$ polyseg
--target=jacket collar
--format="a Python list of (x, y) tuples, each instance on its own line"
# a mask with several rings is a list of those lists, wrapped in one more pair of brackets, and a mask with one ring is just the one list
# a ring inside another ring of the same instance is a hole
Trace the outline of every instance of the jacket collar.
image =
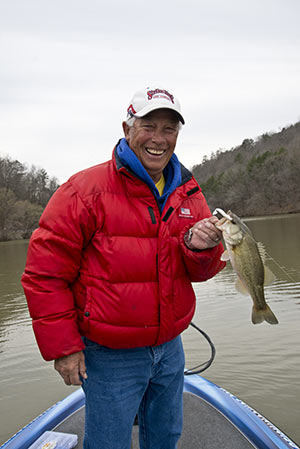
[(118, 143), (115, 150), (115, 154), (117, 167), (125, 166), (127, 170), (137, 177), (149, 187), (157, 199), (161, 209), (162, 210), (169, 196), (182, 182), (182, 174), (181, 165), (176, 155), (174, 153), (164, 170), (164, 174), (166, 182), (163, 195), (160, 196), (154, 182), (135, 154), (128, 145), (127, 141), (123, 138)]
[[(127, 169), (128, 172), (137, 177), (138, 177), (132, 170), (123, 163), (117, 151), (117, 149), (122, 139), (120, 139), (115, 147), (113, 152), (113, 156), (115, 160), (117, 170), (119, 170), (123, 168)], [(192, 178), (192, 174), (184, 165), (179, 162), (180, 169), (181, 175), (181, 181), (180, 185), (184, 184)]]

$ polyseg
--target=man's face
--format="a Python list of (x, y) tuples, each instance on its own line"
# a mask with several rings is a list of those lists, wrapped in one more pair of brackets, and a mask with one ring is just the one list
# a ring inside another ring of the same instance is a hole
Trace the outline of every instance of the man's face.
[(136, 119), (133, 126), (129, 127), (124, 121), (123, 126), (125, 137), (129, 145), (155, 183), (158, 182), (164, 169), (168, 163), (174, 151), (179, 130), (179, 122), (176, 115), (173, 111), (166, 109), (159, 109), (149, 113), (145, 117)]

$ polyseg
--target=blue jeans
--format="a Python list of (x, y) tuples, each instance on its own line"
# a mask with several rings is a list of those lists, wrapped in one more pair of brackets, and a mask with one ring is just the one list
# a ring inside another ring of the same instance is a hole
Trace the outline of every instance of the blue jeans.
[(159, 346), (128, 349), (111, 349), (100, 345), (84, 338), (85, 347), (85, 356), (88, 376), (87, 380), (83, 380), (83, 387), (86, 397), (86, 415), (84, 449), (130, 449), (132, 429), (136, 414), (138, 413), (140, 449), (175, 449), (182, 430), (182, 402), (184, 363), (184, 355), (180, 335), (173, 340)]

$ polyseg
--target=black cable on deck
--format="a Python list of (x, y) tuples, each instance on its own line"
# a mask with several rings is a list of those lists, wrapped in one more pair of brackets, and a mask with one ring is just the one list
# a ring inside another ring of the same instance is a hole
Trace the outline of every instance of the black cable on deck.
[(189, 325), (196, 329), (199, 333), (201, 333), (208, 342), (210, 346), (211, 350), (211, 355), (210, 359), (206, 362), (200, 364), (190, 369), (186, 369), (184, 373), (186, 375), (198, 374), (204, 371), (209, 368), (213, 361), (215, 357), (216, 351), (215, 347), (209, 336), (202, 330), (192, 322)]

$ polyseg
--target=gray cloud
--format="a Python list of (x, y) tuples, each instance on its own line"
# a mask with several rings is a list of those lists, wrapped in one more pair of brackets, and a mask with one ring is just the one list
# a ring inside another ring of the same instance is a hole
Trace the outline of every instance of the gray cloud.
[(300, 29), (298, 25), (300, 6), (298, 0), (209, 1), (200, 0), (147, 2), (133, 0), (129, 4), (120, 0), (105, 2), (98, 0), (25, 0), (0, 1), (0, 151), (22, 161), (43, 166), (50, 175), (56, 175), (62, 181), (81, 168), (104, 161), (110, 157), (113, 146), (121, 135), (121, 124), (129, 101), (134, 91), (147, 84), (159, 83), (174, 91), (181, 101), (187, 123), (179, 139), (177, 152), (183, 163), (190, 167), (201, 162), (203, 156), (221, 148), (227, 149), (239, 144), (245, 137), (255, 137), (267, 131), (274, 130), (299, 120), (299, 53)]

